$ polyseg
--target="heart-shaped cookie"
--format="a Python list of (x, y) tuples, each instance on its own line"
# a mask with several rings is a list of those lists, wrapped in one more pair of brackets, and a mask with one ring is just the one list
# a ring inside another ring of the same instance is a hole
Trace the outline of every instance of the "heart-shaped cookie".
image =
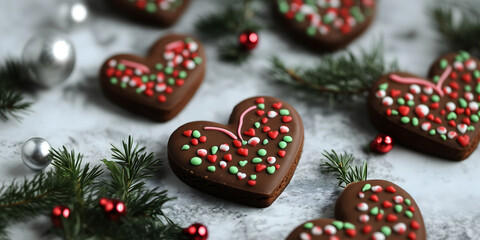
[(124, 15), (136, 20), (142, 21), (148, 24), (164, 27), (167, 27), (175, 23), (183, 13), (189, 4), (190, 0), (107, 0), (110, 6), (118, 11)]
[(466, 158), (476, 149), (480, 136), (478, 132), (480, 115), (478, 110), (480, 98), (480, 61), (465, 52), (447, 54), (434, 62), (430, 69), (428, 80), (408, 73), (400, 72), (388, 74), (380, 78), (371, 88), (368, 103), (369, 114), (374, 125), (382, 131), (389, 134), (397, 141), (407, 146), (426, 153), (453, 160), (461, 160)]
[(178, 128), (170, 137), (168, 144), (168, 156), (170, 165), (175, 174), (183, 181), (194, 188), (225, 199), (257, 207), (266, 207), (272, 204), (288, 184), (294, 172), (300, 158), (303, 146), (304, 132), (302, 120), (296, 110), (284, 101), (271, 97), (255, 97), (244, 100), (235, 107), (230, 117), (228, 125), (223, 125), (218, 123), (201, 121), (188, 123)]
[(293, 34), (291, 34), (313, 48), (322, 51), (332, 51), (344, 47), (363, 33), (371, 23), (374, 16), (375, 8), (375, 0), (274, 0), (274, 10), (284, 24)]
[(304, 223), (295, 229), (287, 238), (287, 240), (332, 240), (343, 239), (376, 240), (393, 239), (426, 240), (426, 233), (423, 218), (417, 205), (413, 198), (404, 190), (398, 186), (390, 182), (382, 180), (369, 180), (367, 181), (355, 182), (348, 185), (337, 200), (335, 207), (335, 219), (318, 219)]
[(102, 67), (100, 73), (100, 81), (105, 94), (115, 103), (129, 110), (159, 121), (166, 121), (176, 116), (191, 99), (203, 80), (205, 69), (205, 55), (203, 47), (198, 40), (192, 37), (183, 35), (169, 35), (162, 38), (153, 45), (147, 58), (143, 58), (132, 55), (121, 54), (109, 58)]

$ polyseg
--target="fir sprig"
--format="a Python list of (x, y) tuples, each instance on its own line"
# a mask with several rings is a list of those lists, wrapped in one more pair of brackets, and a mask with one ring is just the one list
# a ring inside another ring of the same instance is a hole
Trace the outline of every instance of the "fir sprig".
[(367, 176), (368, 172), (366, 162), (359, 166), (352, 166), (355, 159), (352, 154), (348, 154), (346, 153), (338, 155), (333, 149), (331, 152), (324, 151), (323, 155), (326, 159), (322, 159), (322, 163), (321, 165), (323, 173), (333, 173), (336, 177), (338, 181), (338, 187), (345, 187), (349, 184), (354, 182), (363, 181), (367, 180)]
[[(43, 214), (48, 215), (53, 207), (60, 204), (70, 208), (71, 214), (68, 219), (63, 219), (61, 228), (51, 228), (50, 233), (65, 239), (182, 239), (181, 228), (166, 216), (162, 210), (163, 204), (172, 199), (168, 197), (166, 191), (161, 191), (157, 188), (150, 189), (145, 186), (145, 180), (152, 177), (155, 169), (159, 166), (160, 162), (153, 153), (147, 153), (145, 148), (134, 144), (134, 140), (130, 136), (127, 142), (122, 142), (123, 149), (112, 146), (112, 160), (102, 160), (109, 172), (109, 180), (103, 178), (104, 172), (101, 165), (83, 164), (83, 154), (77, 154), (64, 148), (51, 151), (53, 169), (46, 173), (38, 173), (33, 179), (25, 180), (22, 184), (15, 181), (11, 184), (0, 188), (0, 239), (7, 238), (6, 227), (10, 224)], [(121, 200), (127, 206), (127, 214), (117, 221), (110, 221), (98, 204), (101, 197)]]
[(361, 50), (359, 57), (350, 51), (340, 55), (326, 55), (321, 58), (318, 64), (311, 68), (303, 66), (293, 67), (287, 67), (285, 63), (278, 57), (273, 57), (271, 60), (272, 66), (267, 75), (275, 81), (290, 85), (304, 91), (318, 93), (333, 97), (348, 96), (363, 94), (369, 90), (374, 81), (384, 74), (396, 70), (397, 66), (396, 62), (388, 63), (384, 57), (382, 44), (379, 44), (370, 51)]
[(20, 114), (25, 112), (31, 105), (31, 102), (25, 101), (23, 95), (19, 90), (20, 89), (28, 88), (31, 81), (23, 75), (25, 69), (19, 60), (8, 59), (0, 68), (0, 119), (7, 120), (11, 117), (18, 119), (20, 118)]
[(225, 8), (222, 12), (216, 12), (206, 16), (203, 16), (195, 25), (196, 30), (205, 40), (214, 40), (220, 42), (219, 47), (219, 55), (220, 59), (230, 62), (240, 63), (246, 60), (250, 56), (250, 52), (242, 48), (238, 42), (238, 36), (244, 31), (251, 31), (256, 32), (260, 30), (261, 26), (258, 22), (257, 11), (253, 6), (253, 0), (242, 0), (244, 1), (232, 2), (224, 2), (227, 4)]
[(480, 35), (478, 34), (480, 31), (480, 3), (477, 1), (463, 1), (441, 0), (434, 3), (429, 10), (429, 13), (434, 23), (436, 28), (444, 37), (451, 51), (465, 50), (470, 52), (477, 56), (480, 56)]

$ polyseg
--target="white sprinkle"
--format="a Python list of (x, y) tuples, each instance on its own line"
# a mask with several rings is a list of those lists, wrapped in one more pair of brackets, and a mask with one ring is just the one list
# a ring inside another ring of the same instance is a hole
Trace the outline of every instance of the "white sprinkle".
[(389, 96), (383, 98), (382, 103), (384, 106), (391, 106), (393, 103), (393, 99)]
[(478, 103), (477, 102), (473, 102), (473, 101), (468, 104), (470, 105), (468, 105), (471, 110), (471, 111), (476, 112), (474, 111), (478, 111), (479, 107)]
[(407, 227), (405, 223), (401, 222), (399, 223), (398, 223), (393, 226), (393, 230), (397, 233), (402, 234), (406, 231)]
[(113, 59), (109, 61), (108, 65), (111, 67), (115, 67), (117, 65), (117, 61), (114, 59)]
[(270, 164), (274, 164), (276, 162), (276, 158), (272, 156), (271, 156), (267, 158), (267, 162)]
[(447, 102), (446, 105), (446, 109), (449, 111), (455, 111), (456, 107), (456, 104), (453, 102)]
[(332, 225), (326, 225), (324, 228), (324, 232), (329, 235), (335, 235), (337, 231), (337, 229)]
[(386, 96), (386, 91), (384, 90), (378, 90), (375, 95), (376, 95), (377, 98), (382, 98)]
[(375, 232), (372, 237), (372, 240), (385, 240), (385, 235), (383, 233), (379, 232)]
[(421, 129), (425, 131), (429, 131), (431, 127), (431, 124), (429, 122), (425, 122), (421, 124)]
[(311, 231), (313, 235), (317, 235), (317, 236), (322, 234), (323, 233), (322, 229), (318, 226), (314, 226)]
[(228, 149), (230, 149), (228, 144), (221, 144), (219, 148), (220, 150), (226, 152), (230, 150)]
[(421, 91), (421, 89), (419, 85), (413, 84), (411, 85), (410, 86), (410, 92), (414, 94), (419, 94)]
[(279, 114), (277, 112), (273, 111), (269, 111), (267, 114), (269, 118), (273, 118), (277, 116)]
[(369, 208), (367, 203), (363, 202), (357, 204), (357, 209), (360, 211), (367, 211)]

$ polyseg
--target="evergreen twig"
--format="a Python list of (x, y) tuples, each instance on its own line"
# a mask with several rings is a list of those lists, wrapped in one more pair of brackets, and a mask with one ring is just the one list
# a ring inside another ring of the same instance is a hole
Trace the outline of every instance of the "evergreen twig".
[(326, 55), (321, 58), (318, 64), (312, 68), (308, 68), (303, 66), (293, 67), (287, 67), (281, 59), (275, 56), (271, 60), (272, 66), (268, 73), (269, 77), (273, 80), (290, 85), (304, 91), (329, 95), (335, 97), (358, 95), (363, 94), (369, 90), (374, 81), (384, 74), (396, 70), (397, 66), (396, 62), (387, 63), (384, 57), (382, 44), (380, 44), (372, 50), (368, 52), (363, 49), (358, 57), (353, 52), (348, 51), (344, 54), (336, 56), (332, 55)]
[(478, 34), (480, 31), (480, 5), (478, 1), (462, 1), (440, 0), (430, 7), (429, 12), (436, 28), (444, 37), (451, 51), (465, 50), (470, 52), (477, 56), (480, 56), (480, 35)]
[(11, 117), (18, 119), (20, 119), (20, 114), (26, 111), (31, 105), (31, 103), (24, 100), (23, 94), (17, 91), (22, 88), (27, 88), (31, 81), (24, 77), (23, 73), (24, 71), (24, 66), (18, 60), (8, 59), (3, 66), (0, 66), (0, 119), (7, 120)]
[(354, 182), (367, 180), (367, 176), (368, 172), (366, 162), (359, 166), (352, 166), (354, 159), (353, 155), (345, 153), (339, 155), (333, 150), (330, 152), (324, 151), (323, 156), (327, 159), (323, 159), (321, 165), (323, 173), (333, 173), (336, 177), (339, 182), (337, 187), (345, 187), (349, 184)]

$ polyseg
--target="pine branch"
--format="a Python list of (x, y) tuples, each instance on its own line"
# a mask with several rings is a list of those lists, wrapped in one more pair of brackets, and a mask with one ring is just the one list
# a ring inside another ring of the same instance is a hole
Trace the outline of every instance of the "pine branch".
[(251, 55), (249, 50), (242, 49), (242, 48), (239, 44), (237, 39), (236, 38), (232, 38), (223, 42), (219, 47), (219, 51), (220, 59), (224, 60), (224, 61), (236, 63), (241, 63), (247, 60), (250, 55)]
[(11, 117), (18, 119), (20, 119), (20, 114), (25, 112), (31, 105), (31, 103), (24, 101), (23, 95), (17, 90), (22, 89), (31, 88), (31, 82), (28, 78), (24, 77), (23, 73), (25, 70), (24, 66), (21, 64), (19, 60), (11, 60), (6, 60), (4, 65), (0, 67), (0, 119), (7, 120)]
[(436, 28), (444, 37), (451, 51), (466, 50), (480, 57), (480, 35), (478, 34), (480, 31), (480, 5), (478, 1), (462, 1), (442, 0), (434, 3), (429, 9), (429, 13), (434, 23)]
[(367, 180), (367, 165), (366, 161), (362, 166), (352, 166), (354, 159), (353, 155), (345, 153), (339, 155), (333, 150), (330, 152), (324, 151), (323, 155), (326, 159), (322, 159), (322, 163), (321, 165), (323, 173), (333, 173), (336, 177), (339, 182), (337, 187), (345, 187), (349, 184), (354, 182), (363, 181)]
[(345, 97), (363, 94), (369, 90), (374, 81), (384, 74), (396, 70), (398, 65), (395, 62), (391, 63), (387, 63), (384, 57), (382, 44), (378, 44), (374, 49), (368, 52), (363, 49), (358, 57), (350, 51), (338, 56), (328, 55), (323, 56), (318, 64), (312, 68), (308, 68), (301, 66), (292, 68), (286, 66), (284, 62), (276, 56), (271, 59), (272, 66), (268, 73), (269, 77), (273, 80), (284, 83), (303, 91), (324, 94), (336, 97)]

